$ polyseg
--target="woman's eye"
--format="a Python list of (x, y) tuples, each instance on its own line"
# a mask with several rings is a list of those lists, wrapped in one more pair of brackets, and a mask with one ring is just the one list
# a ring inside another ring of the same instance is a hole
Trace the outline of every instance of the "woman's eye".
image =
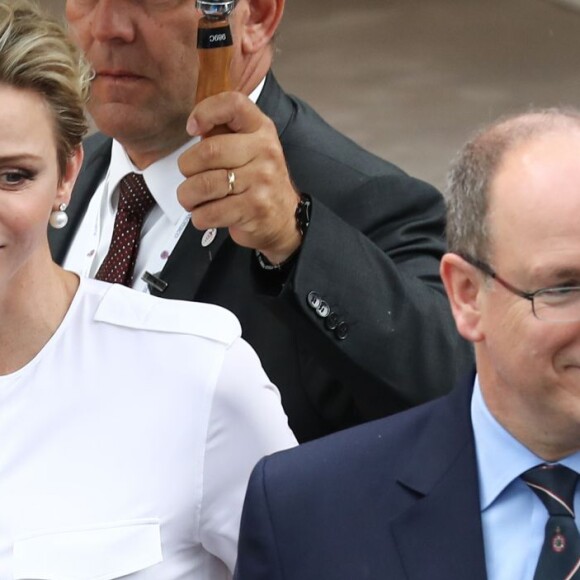
[(31, 172), (22, 170), (11, 170), (9, 171), (5, 171), (0, 173), (0, 183), (5, 186), (17, 186), (22, 184), (33, 179), (33, 176)]

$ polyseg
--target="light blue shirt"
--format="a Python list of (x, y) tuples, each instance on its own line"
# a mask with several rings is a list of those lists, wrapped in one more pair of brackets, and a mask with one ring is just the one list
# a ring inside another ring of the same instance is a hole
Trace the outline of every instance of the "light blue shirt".
[[(548, 515), (547, 510), (539, 499), (519, 477), (526, 470), (545, 462), (514, 438), (491, 414), (485, 403), (476, 377), (471, 406), (471, 414), (475, 440), (480, 489), (480, 497), (487, 575), (489, 580), (532, 580), (544, 539), (544, 530)], [(580, 473), (580, 451), (558, 462)], [(575, 493), (575, 514), (580, 512), (580, 484)]]

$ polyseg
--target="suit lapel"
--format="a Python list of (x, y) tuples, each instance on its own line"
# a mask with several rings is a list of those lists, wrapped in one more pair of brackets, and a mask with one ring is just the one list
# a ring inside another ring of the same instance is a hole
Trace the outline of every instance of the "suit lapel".
[(151, 293), (168, 298), (185, 299), (193, 300), (213, 260), (223, 244), (229, 237), (228, 229), (218, 228), (215, 239), (208, 245), (204, 245), (203, 240), (205, 233), (194, 228), (190, 221), (178, 241), (159, 277), (168, 284), (165, 291), (161, 292), (151, 288)]
[(465, 578), (472, 580), (486, 580), (486, 573), (480, 510), (478, 477), (473, 436), (470, 418), (470, 403), (472, 390), (468, 384), (457, 389), (442, 402), (438, 413), (434, 413), (430, 424), (421, 437), (399, 478), (399, 484), (422, 496), (414, 505), (392, 521), (392, 529), (397, 547), (409, 580)]

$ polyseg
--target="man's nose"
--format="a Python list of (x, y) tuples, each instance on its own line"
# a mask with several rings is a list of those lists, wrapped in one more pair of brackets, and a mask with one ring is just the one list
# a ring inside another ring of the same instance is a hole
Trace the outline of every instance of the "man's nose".
[(108, 42), (113, 40), (117, 40), (129, 43), (133, 41), (135, 37), (135, 11), (139, 10), (138, 5), (131, 1), (123, 0), (98, 0), (93, 11), (91, 19), (91, 24), (92, 34), (95, 39), (102, 42)]

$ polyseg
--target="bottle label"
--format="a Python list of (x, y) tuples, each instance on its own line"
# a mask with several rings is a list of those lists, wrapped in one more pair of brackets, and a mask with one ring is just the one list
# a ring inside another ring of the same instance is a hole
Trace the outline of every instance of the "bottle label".
[(230, 28), (229, 26), (208, 29), (206, 28), (198, 28), (198, 36), (197, 49), (211, 49), (232, 46), (233, 42)]

